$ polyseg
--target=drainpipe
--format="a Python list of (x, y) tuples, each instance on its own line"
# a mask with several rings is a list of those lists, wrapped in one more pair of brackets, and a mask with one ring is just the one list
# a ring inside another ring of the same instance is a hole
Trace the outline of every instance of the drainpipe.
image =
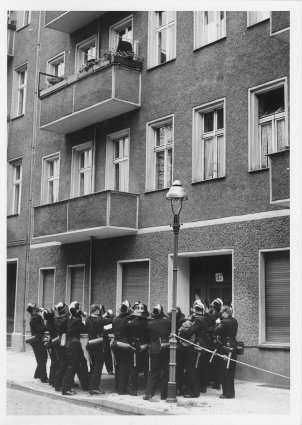
[(93, 241), (94, 237), (92, 235), (90, 238), (89, 257), (89, 284), (88, 307), (88, 315), (90, 312), (91, 303), (91, 299), (92, 287), (91, 289), (92, 283), (92, 267), (93, 249)]
[[(38, 108), (39, 104), (38, 93), (39, 75), (40, 53), (41, 27), (41, 20), (42, 12), (39, 10), (38, 38), (37, 40), (36, 51), (35, 80), (34, 95), (34, 100), (32, 128), (31, 152), (30, 165), (29, 193), (28, 214), (28, 227), (27, 234), (26, 257), (26, 265), (25, 282), (24, 297), (23, 318), (24, 316), (23, 325), (23, 335), (25, 335), (26, 325), (26, 311), (25, 307), (28, 302), (29, 271), (30, 246), (31, 242), (32, 226), (33, 217), (32, 208), (32, 200), (33, 174), (35, 150), (36, 141), (37, 137), (38, 119)], [(22, 351), (25, 351), (24, 341), (23, 339), (23, 344)]]

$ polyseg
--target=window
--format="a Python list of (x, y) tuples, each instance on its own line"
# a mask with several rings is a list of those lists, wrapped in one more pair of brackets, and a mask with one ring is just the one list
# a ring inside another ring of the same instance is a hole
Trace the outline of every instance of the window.
[(56, 154), (43, 158), (42, 183), (42, 204), (52, 203), (58, 201), (59, 179), (59, 169), (60, 167), (59, 154)]
[(260, 296), (261, 300), (261, 310), (262, 314), (261, 327), (262, 328), (260, 342), (276, 344), (277, 343), (289, 344), (290, 340), (290, 254), (289, 250), (285, 251), (279, 251), (265, 252), (261, 253), (261, 260), (263, 281), (261, 287), (262, 295)]
[(172, 185), (173, 171), (173, 148), (174, 140), (173, 117), (169, 117), (159, 121), (152, 122), (147, 125), (147, 138), (146, 161), (146, 190), (155, 190), (168, 188)]
[(45, 308), (52, 308), (54, 304), (54, 269), (44, 269), (40, 270), (40, 280), (39, 301), (39, 305), (40, 305)]
[(126, 18), (121, 21), (110, 27), (110, 47), (122, 51), (128, 51), (133, 52), (138, 56), (138, 41), (133, 40), (133, 19), (132, 15)]
[(118, 274), (117, 281), (118, 285), (117, 290), (117, 298), (118, 302), (122, 302), (123, 300), (127, 300), (131, 302), (138, 300), (145, 304), (149, 307), (150, 300), (149, 297), (150, 290), (149, 287), (149, 260), (144, 260), (142, 261), (120, 262), (118, 264)]
[(9, 186), (8, 191), (8, 215), (13, 215), (20, 214), (21, 200), (22, 178), (22, 159), (18, 159), (10, 162), (9, 164), (8, 177), (8, 182)]
[(30, 11), (18, 11), (17, 14), (17, 27), (16, 29), (18, 30), (26, 26), (30, 23), (31, 13)]
[(63, 52), (55, 57), (47, 61), (47, 69), (46, 73), (51, 74), (51, 75), (61, 77), (59, 76), (64, 76), (65, 70), (65, 55)]
[(226, 12), (222, 11), (195, 11), (194, 14), (194, 50), (200, 47), (225, 37), (226, 35)]
[(93, 159), (92, 142), (88, 142), (81, 145), (79, 145), (73, 148), (72, 157), (72, 195), (73, 197), (86, 195), (92, 193), (92, 177)]
[(192, 161), (193, 167), (193, 182), (212, 179), (225, 176), (225, 113), (224, 100), (220, 100), (200, 107), (194, 108), (194, 126), (193, 149), (192, 151), (193, 155)]
[(128, 130), (108, 135), (107, 140), (106, 167), (106, 189), (128, 192), (129, 188), (129, 130)]
[(87, 61), (98, 58), (97, 57), (97, 37), (95, 34), (94, 36), (82, 42), (76, 46), (76, 69), (78, 72), (82, 65), (84, 65)]
[(260, 22), (270, 18), (270, 11), (248, 11), (247, 14), (247, 26), (251, 26), (256, 24)]
[(84, 309), (84, 292), (85, 270), (85, 265), (78, 265), (76, 266), (68, 266), (67, 271), (67, 284), (66, 303), (70, 303), (74, 301), (79, 301), (80, 307)]
[(162, 64), (176, 57), (176, 11), (166, 11), (164, 12), (160, 11), (158, 12), (149, 12), (149, 67), (151, 67)]
[(287, 106), (287, 89), (286, 78), (273, 83), (269, 83), (259, 88), (249, 89), (249, 138), (250, 160), (250, 170), (256, 170), (268, 167), (268, 154), (282, 150), (286, 146), (288, 146), (288, 129)]
[(26, 97), (27, 87), (27, 65), (24, 65), (15, 70), (14, 75), (14, 82), (12, 109), (13, 108), (12, 114), (13, 118), (21, 116), (25, 114)]

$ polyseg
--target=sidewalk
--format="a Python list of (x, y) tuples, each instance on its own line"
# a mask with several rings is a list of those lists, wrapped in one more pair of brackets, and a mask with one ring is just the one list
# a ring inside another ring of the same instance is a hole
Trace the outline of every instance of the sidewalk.
[[(47, 384), (44, 384), (33, 378), (36, 362), (32, 351), (18, 353), (7, 350), (7, 385), (26, 389), (28, 391), (37, 392), (52, 398), (68, 399), (69, 402), (89, 406), (101, 406), (111, 409), (117, 410), (126, 414), (139, 415), (242, 415), (250, 414), (261, 415), (290, 415), (290, 390), (270, 387), (259, 383), (235, 380), (236, 399), (219, 399), (220, 391), (209, 388), (207, 393), (203, 394), (197, 399), (185, 399), (179, 396), (177, 403), (171, 404), (161, 400), (158, 393), (151, 402), (141, 399), (144, 394), (143, 385), (143, 375), (140, 375), (138, 397), (127, 395), (120, 396), (114, 392), (114, 376), (107, 375), (105, 370), (102, 376), (101, 387), (107, 394), (96, 396), (91, 396), (79, 387), (75, 389), (77, 394), (71, 397), (63, 396)], [(50, 363), (48, 359), (48, 368)]]

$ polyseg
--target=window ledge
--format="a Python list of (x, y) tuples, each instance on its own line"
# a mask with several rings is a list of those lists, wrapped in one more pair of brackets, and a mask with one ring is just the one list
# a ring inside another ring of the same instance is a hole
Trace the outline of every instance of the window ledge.
[(176, 56), (175, 58), (169, 60), (163, 63), (149, 67), (148, 66), (147, 71), (152, 71), (150, 70), (156, 69), (160, 67), (170, 63), (176, 60)]
[(287, 146), (282, 149), (278, 151), (274, 152), (273, 151), (272, 153), (265, 155), (269, 157), (273, 156), (277, 156), (284, 153), (285, 152), (289, 151), (289, 146)]
[(22, 30), (30, 25), (30, 23), (27, 24), (20, 28), (15, 31), (18, 32)]
[(225, 36), (223, 37), (222, 37), (211, 42), (204, 44), (193, 49), (194, 52), (198, 52), (198, 51), (207, 47), (208, 46), (210, 46), (219, 42), (226, 39), (227, 37)]
[(257, 25), (262, 24), (262, 23), (267, 21), (270, 20), (270, 17), (269, 17), (265, 19), (260, 21), (253, 24), (251, 24), (247, 25), (247, 29), (251, 28)]
[(225, 176), (221, 176), (223, 177), (218, 177), (210, 179), (203, 180), (193, 181), (190, 183), (193, 185), (197, 184), (201, 184), (210, 182), (223, 180), (227, 177)]
[(290, 344), (274, 343), (262, 343), (257, 345), (258, 348), (278, 349), (290, 350)]
[(8, 218), (16, 217), (20, 215), (20, 213), (15, 213), (17, 214), (11, 214), (7, 215), (7, 219)]
[(255, 173), (263, 172), (265, 171), (269, 171), (269, 167), (264, 168), (255, 170), (249, 170), (248, 172), (252, 174)]
[(157, 189), (146, 191), (143, 193), (146, 195), (159, 192), (167, 191), (171, 188), (165, 188), (161, 189)]
[(16, 120), (25, 116), (25, 114), (24, 114), (17, 116), (10, 119), (10, 121), (12, 121)]

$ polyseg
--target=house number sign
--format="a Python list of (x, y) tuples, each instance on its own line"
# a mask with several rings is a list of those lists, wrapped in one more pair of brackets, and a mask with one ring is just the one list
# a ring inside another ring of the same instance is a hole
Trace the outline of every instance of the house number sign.
[(216, 282), (223, 282), (223, 274), (221, 273), (216, 273), (215, 276)]

